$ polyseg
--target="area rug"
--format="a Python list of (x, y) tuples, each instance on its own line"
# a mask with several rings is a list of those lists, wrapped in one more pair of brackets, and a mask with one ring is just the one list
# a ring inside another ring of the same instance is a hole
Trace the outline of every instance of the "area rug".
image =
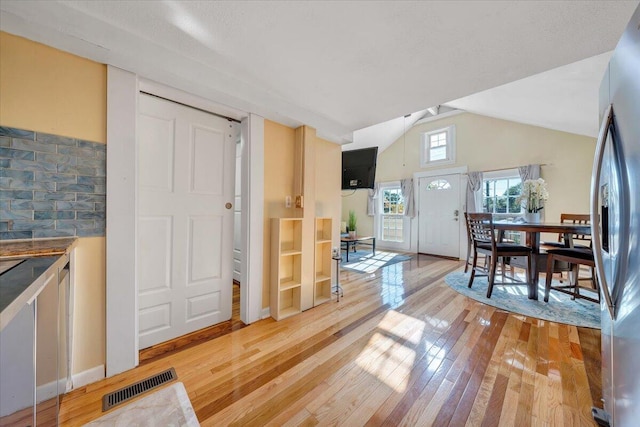
[(467, 288), (470, 274), (459, 271), (445, 275), (445, 283), (458, 292), (482, 303), (511, 312), (554, 322), (589, 328), (600, 329), (600, 308), (598, 304), (583, 300), (571, 300), (571, 296), (558, 292), (551, 291), (548, 304), (544, 302), (544, 280), (540, 281), (538, 292), (540, 297), (538, 301), (528, 299), (527, 287), (525, 284), (503, 286), (495, 283), (491, 298), (486, 298), (488, 283), (486, 277), (476, 277), (471, 288)]
[(85, 425), (88, 426), (168, 426), (178, 426), (195, 427), (200, 425), (198, 421), (182, 381), (161, 389), (117, 409)]
[(355, 271), (363, 273), (372, 273), (383, 267), (411, 259), (411, 257), (409, 256), (392, 252), (376, 250), (375, 256), (370, 250), (361, 250), (363, 251), (349, 252), (349, 263), (346, 262), (346, 255), (343, 250), (342, 257), (341, 268)]

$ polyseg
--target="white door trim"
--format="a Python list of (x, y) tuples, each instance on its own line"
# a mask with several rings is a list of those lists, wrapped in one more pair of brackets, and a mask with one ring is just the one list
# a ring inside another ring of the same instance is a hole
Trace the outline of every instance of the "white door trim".
[(247, 325), (263, 318), (262, 311), (263, 251), (264, 203), (264, 118), (254, 114), (250, 114), (242, 120), (241, 128), (242, 148), (242, 166), (241, 177), (242, 181), (241, 196), (243, 213), (242, 217), (241, 254), (241, 287), (246, 283), (247, 292), (240, 292), (240, 318)]
[(241, 121), (247, 137), (243, 155), (242, 185), (243, 221), (244, 241), (242, 270), (246, 276), (246, 285), (241, 293), (241, 320), (248, 324), (260, 319), (262, 310), (262, 272), (263, 200), (264, 118), (225, 106), (203, 98), (141, 78), (135, 74), (112, 66), (107, 66), (107, 210), (106, 309), (106, 377), (126, 371), (138, 365), (138, 338), (136, 265), (135, 260), (136, 247), (137, 193), (137, 149), (136, 127), (138, 94), (140, 90)]
[(466, 174), (468, 171), (468, 166), (463, 166), (451, 168), (437, 169), (427, 171), (417, 172), (414, 173), (414, 183), (420, 178), (426, 177), (443, 175), (462, 174)]

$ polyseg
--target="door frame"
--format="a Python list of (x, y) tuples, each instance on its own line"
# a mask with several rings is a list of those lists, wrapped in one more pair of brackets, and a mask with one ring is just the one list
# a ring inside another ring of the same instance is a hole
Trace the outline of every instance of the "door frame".
[[(460, 175), (460, 189), (459, 202), (461, 207), (459, 225), (459, 238), (460, 242), (459, 247), (459, 259), (466, 259), (467, 244), (466, 231), (466, 227), (463, 214), (466, 210), (466, 191), (468, 180), (467, 174), (468, 170), (468, 166), (464, 165), (459, 167), (438, 169), (414, 173), (414, 194), (419, 195), (419, 179), (424, 178), (446, 175)], [(412, 236), (412, 252), (418, 253), (419, 223), (420, 212), (418, 211), (413, 221), (415, 221), (411, 228)], [(419, 208), (419, 198), (415, 203)]]
[(242, 251), (241, 277), (244, 284), (241, 294), (240, 311), (241, 320), (248, 325), (262, 318), (262, 288), (264, 169), (264, 119), (257, 115), (234, 109), (204, 98), (145, 79), (133, 73), (111, 66), (107, 66), (107, 188), (106, 289), (106, 376), (109, 377), (133, 368), (138, 365), (138, 310), (135, 254), (137, 229), (137, 170), (138, 148), (137, 133), (138, 95), (142, 91), (240, 121), (242, 146), (241, 197), (243, 206), (241, 247)]

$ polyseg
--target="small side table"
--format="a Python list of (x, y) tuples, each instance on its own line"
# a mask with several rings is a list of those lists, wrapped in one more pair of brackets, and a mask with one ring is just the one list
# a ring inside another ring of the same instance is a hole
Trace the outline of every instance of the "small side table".
[(341, 259), (341, 255), (337, 255), (339, 256), (332, 256), (332, 259), (336, 261), (336, 278), (335, 285), (333, 289), (332, 293), (337, 295), (337, 302), (339, 302), (341, 296), (344, 296), (342, 287), (340, 286), (339, 277), (339, 267)]

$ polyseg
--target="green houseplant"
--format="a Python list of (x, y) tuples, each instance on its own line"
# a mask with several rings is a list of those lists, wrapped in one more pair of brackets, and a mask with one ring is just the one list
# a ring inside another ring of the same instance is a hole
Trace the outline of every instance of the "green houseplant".
[(348, 223), (347, 228), (348, 226), (349, 236), (353, 239), (356, 235), (357, 218), (355, 212), (352, 210), (349, 211)]

